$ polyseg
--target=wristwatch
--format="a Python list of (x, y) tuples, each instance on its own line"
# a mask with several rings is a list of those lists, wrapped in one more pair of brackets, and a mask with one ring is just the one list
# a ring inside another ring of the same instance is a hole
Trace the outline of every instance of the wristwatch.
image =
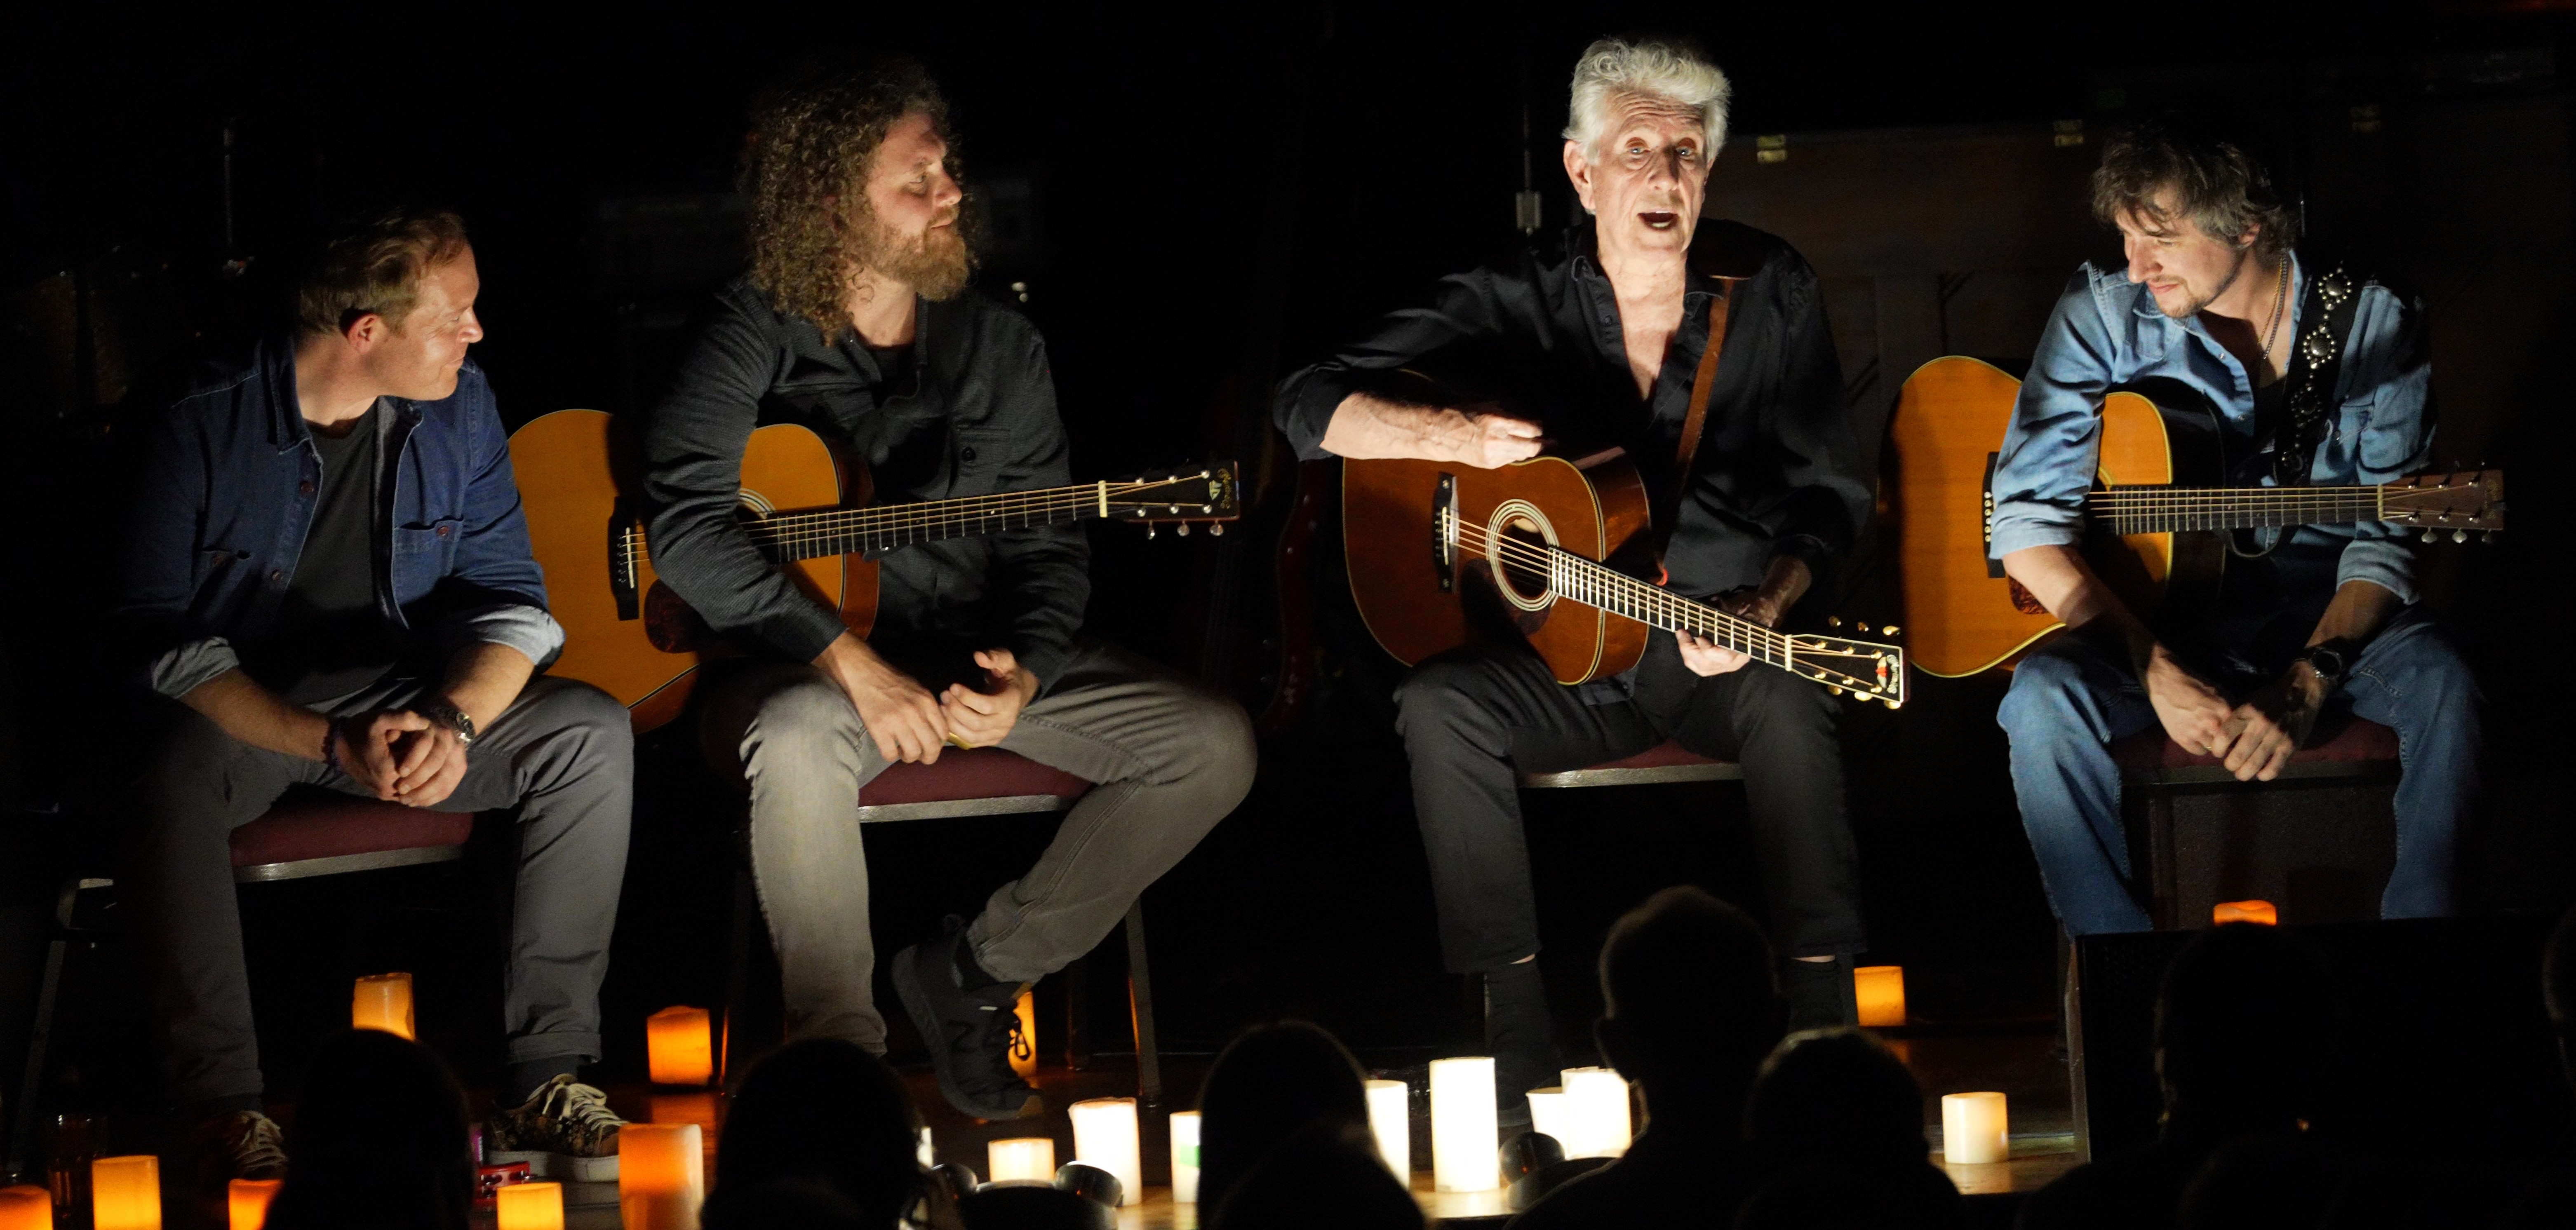
[(472, 717), (444, 697), (435, 697), (415, 706), (415, 711), (431, 721), (447, 727), (457, 735), (459, 745), (470, 749), (477, 737), (478, 732)]
[(2348, 642), (2338, 639), (2323, 642), (2308, 648), (2301, 657), (2320, 677), (2329, 688), (2339, 685), (2348, 674), (2355, 656)]

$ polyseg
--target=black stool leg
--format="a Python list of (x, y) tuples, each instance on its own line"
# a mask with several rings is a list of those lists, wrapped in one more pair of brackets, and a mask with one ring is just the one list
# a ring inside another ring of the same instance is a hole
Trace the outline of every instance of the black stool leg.
[(747, 985), (755, 931), (764, 929), (752, 875), (747, 865), (738, 864), (734, 876), (734, 897), (728, 957), (727, 989), (720, 1032), (717, 1042), (717, 1087), (727, 1088), (735, 1066), (731, 1045), (748, 997)]
[(35, 1172), (30, 1168), (38, 1119), (37, 1109), (46, 1078), (49, 1042), (59, 1005), (60, 986), (70, 940), (59, 933), (50, 941), (30, 1031), (25, 1067), (9, 1139), (5, 1168), (0, 1171), (13, 1179), (26, 1182)]
[(1124, 927), (1130, 967), (1129, 987), (1132, 1024), (1136, 1040), (1140, 1106), (1159, 1107), (1164, 1099), (1146, 944), (1140, 898), (1126, 914)]

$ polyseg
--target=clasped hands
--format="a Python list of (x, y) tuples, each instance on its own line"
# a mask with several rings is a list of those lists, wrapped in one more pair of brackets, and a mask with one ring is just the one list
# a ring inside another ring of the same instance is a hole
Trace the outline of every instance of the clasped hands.
[(2326, 694), (2325, 680), (2304, 662), (2293, 663), (2282, 676), (2258, 689), (2241, 704), (2231, 704), (2220, 690), (2179, 662), (2161, 644), (2155, 646), (2143, 677), (2150, 704), (2169, 737), (2188, 749), (2220, 758), (2224, 767), (2239, 780), (2273, 781), (2311, 733)]
[(332, 737), (338, 743), (340, 764), (345, 774), (379, 800), (415, 807), (432, 807), (448, 798), (460, 782), (467, 765), (467, 751), (454, 730), (408, 709), (388, 709), (333, 722)]
[(934, 694), (908, 674), (886, 662), (855, 637), (845, 635), (825, 651), (815, 664), (842, 686), (885, 760), (934, 764), (945, 746), (969, 748), (997, 745), (1012, 730), (1022, 710), (1036, 696), (1040, 681), (1006, 649), (980, 650), (972, 658), (985, 671), (987, 688), (980, 690), (960, 683)]

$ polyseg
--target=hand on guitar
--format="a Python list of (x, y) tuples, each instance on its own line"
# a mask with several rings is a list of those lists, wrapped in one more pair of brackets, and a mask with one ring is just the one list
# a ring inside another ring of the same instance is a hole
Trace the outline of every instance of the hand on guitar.
[(1536, 456), (1543, 446), (1541, 424), (1505, 413), (1493, 402), (1453, 408), (1400, 401), (1365, 392), (1351, 393), (1339, 404), (1320, 443), (1337, 456), (1358, 459), (1400, 458), (1455, 462), (1489, 470)]
[(2277, 680), (2261, 688), (2235, 709), (2230, 723), (2240, 730), (2223, 763), (2239, 780), (2274, 780), (2293, 753), (2303, 746), (2312, 731), (2326, 694), (2325, 681), (2303, 662), (2295, 664)]
[[(1812, 583), (1812, 571), (1796, 556), (1782, 555), (1774, 560), (1761, 586), (1745, 587), (1712, 599), (1712, 605), (1763, 628), (1774, 628)], [(1687, 631), (1676, 632), (1685, 668), (1706, 678), (1739, 670), (1752, 660), (1747, 654)]]
[(2195, 753), (2226, 757), (2242, 729), (2234, 707), (2218, 689), (2185, 666), (2160, 643), (2151, 647), (2147, 666), (2141, 675), (2152, 709), (2171, 740)]
[(962, 747), (996, 746), (1011, 731), (1021, 711), (1039, 690), (1040, 682), (1034, 674), (1018, 666), (1014, 655), (1004, 648), (976, 652), (973, 659), (986, 670), (991, 691), (981, 691), (954, 683), (942, 696), (941, 711), (946, 719), (951, 741)]
[(912, 677), (890, 665), (855, 635), (844, 632), (813, 663), (843, 688), (882, 755), (889, 762), (935, 763), (948, 736), (949, 727), (937, 698)]

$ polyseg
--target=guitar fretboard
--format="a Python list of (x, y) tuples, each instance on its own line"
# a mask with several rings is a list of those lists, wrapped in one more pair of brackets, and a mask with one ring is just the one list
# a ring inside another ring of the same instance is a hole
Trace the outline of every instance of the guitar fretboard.
[(2129, 534), (2363, 522), (2387, 519), (2385, 486), (2260, 488), (2178, 488), (2159, 486), (2131, 487), (2114, 486), (2088, 494), (2086, 511), (2115, 533)]
[[(1141, 498), (1149, 489), (1169, 492), (1172, 480), (1115, 482), (1105, 481), (1034, 491), (1002, 493), (928, 502), (764, 516), (746, 525), (746, 534), (774, 564), (848, 554), (879, 553), (918, 543), (991, 534), (1008, 530), (1127, 515), (1189, 515), (1196, 505), (1167, 505)], [(625, 548), (634, 561), (649, 558), (641, 528), (627, 529)]]
[[(1668, 631), (1687, 631), (1784, 670), (1792, 665), (1790, 637), (1696, 600), (1689, 599), (1558, 547), (1505, 539), (1496, 544), (1507, 564), (1546, 575), (1549, 590), (1560, 598), (1620, 615)], [(1463, 521), (1456, 523), (1456, 541), (1469, 552), (1483, 554), (1492, 538), (1484, 527)]]

